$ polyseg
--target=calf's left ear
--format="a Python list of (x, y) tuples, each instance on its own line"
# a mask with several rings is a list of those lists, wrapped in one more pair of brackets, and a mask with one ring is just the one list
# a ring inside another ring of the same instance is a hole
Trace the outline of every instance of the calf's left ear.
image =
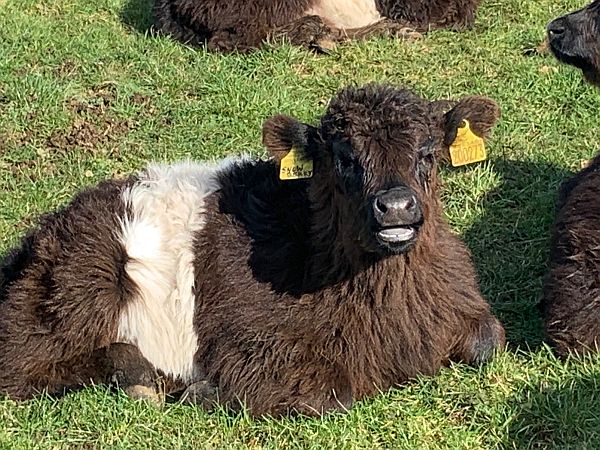
[(306, 151), (308, 150), (308, 146), (311, 135), (315, 132), (314, 128), (309, 125), (300, 122), (296, 119), (285, 115), (278, 115), (267, 119), (263, 126), (262, 135), (262, 141), (271, 156), (278, 162), (293, 148)]
[(485, 139), (489, 134), (491, 130), (500, 117), (500, 109), (497, 103), (489, 98), (478, 96), (471, 96), (463, 98), (459, 101), (450, 109), (444, 114), (444, 144), (447, 148), (453, 143), (456, 138), (458, 128), (462, 126), (465, 120), (468, 121), (471, 130), (478, 136)]

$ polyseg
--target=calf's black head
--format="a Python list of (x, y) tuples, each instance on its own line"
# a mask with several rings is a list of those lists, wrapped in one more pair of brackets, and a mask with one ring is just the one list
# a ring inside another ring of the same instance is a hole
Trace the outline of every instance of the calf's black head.
[(553, 20), (547, 28), (549, 46), (553, 53), (561, 62), (575, 66), (582, 70), (586, 79), (592, 83), (600, 86), (600, 0), (596, 0), (586, 7)]
[(463, 119), (469, 119), (473, 129), (479, 129), (482, 134), (487, 133), (499, 116), (498, 107), (492, 100), (478, 97), (469, 97), (459, 102), (445, 114), (435, 104), (419, 97), (407, 90), (378, 85), (368, 85), (361, 88), (345, 88), (334, 97), (317, 127), (308, 125), (286, 116), (276, 116), (266, 122), (263, 129), (263, 142), (278, 161), (293, 147), (300, 150), (314, 162), (314, 174), (311, 180), (311, 201), (321, 217), (330, 217), (332, 221), (324, 226), (337, 228), (337, 233), (351, 245), (360, 246), (362, 251), (381, 254), (397, 254), (406, 252), (416, 243), (425, 224), (440, 212), (437, 194), (437, 161), (448, 153), (448, 147)]

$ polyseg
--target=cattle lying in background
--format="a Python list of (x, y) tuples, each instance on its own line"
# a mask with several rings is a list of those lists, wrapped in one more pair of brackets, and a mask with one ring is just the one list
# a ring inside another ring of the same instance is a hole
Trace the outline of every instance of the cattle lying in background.
[(600, 156), (597, 156), (590, 165), (562, 185), (559, 196), (558, 215), (554, 228), (551, 247), (550, 270), (545, 280), (543, 305), (546, 325), (547, 336), (560, 355), (565, 355), (572, 351), (583, 353), (597, 350), (600, 338)]
[[(563, 356), (571, 352), (582, 353), (597, 351), (600, 338), (600, 156), (597, 156), (589, 165), (561, 186), (558, 205), (558, 214), (552, 236), (549, 272), (545, 278), (542, 303), (547, 337), (558, 353)], [(596, 0), (584, 8), (556, 19), (547, 26), (549, 46), (556, 57), (562, 62), (580, 68), (588, 82), (600, 85), (600, 1)]]
[(380, 34), (389, 34), (401, 36), (414, 36), (416, 32), (423, 32), (438, 28), (462, 28), (473, 24), (476, 10), (481, 0), (272, 0), (265, 1), (249, 0), (230, 1), (216, 0), (156, 0), (154, 11), (157, 29), (185, 43), (196, 45), (205, 45), (212, 50), (229, 51), (233, 50), (244, 51), (260, 47), (265, 41), (285, 39), (293, 44), (327, 50), (336, 42), (351, 39), (359, 39)]
[(43, 391), (55, 394), (93, 382), (115, 382), (133, 396), (153, 396), (165, 379), (168, 386), (187, 387), (186, 398), (206, 404), (216, 400), (235, 409), (244, 403), (252, 414), (318, 413), (351, 407), (352, 402), (420, 375), (431, 375), (452, 360), (481, 365), (504, 345), (504, 330), (480, 294), (469, 252), (443, 219), (436, 160), (448, 151), (447, 143), (464, 119), (485, 135), (500, 114), (494, 101), (479, 97), (466, 97), (444, 114), (438, 103), (427, 101), (405, 90), (384, 86), (342, 89), (315, 127), (286, 116), (275, 116), (264, 124), (263, 141), (273, 158), (267, 161), (227, 160), (217, 165), (182, 163), (169, 166), (153, 165), (134, 178), (107, 181), (82, 192), (66, 207), (45, 217), (6, 258), (2, 267), (0, 314), (0, 391), (21, 400)]
[(557, 59), (564, 63), (572, 65), (582, 70), (584, 77), (590, 82), (600, 86), (600, 0), (595, 0), (586, 7), (553, 20), (547, 28), (549, 46)]

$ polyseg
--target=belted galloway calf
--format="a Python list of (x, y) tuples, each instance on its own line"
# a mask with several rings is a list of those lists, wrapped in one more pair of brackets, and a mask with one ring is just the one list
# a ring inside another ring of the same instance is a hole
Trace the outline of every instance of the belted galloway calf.
[(547, 28), (549, 46), (553, 53), (561, 62), (572, 65), (582, 70), (584, 77), (593, 84), (600, 85), (600, 0), (596, 0), (583, 8), (560, 17), (552, 21)]
[(339, 91), (316, 127), (286, 116), (274, 116), (264, 124), (263, 141), (273, 158), (267, 161), (244, 159), (224, 161), (216, 165), (185, 163), (152, 166), (126, 180), (110, 180), (82, 192), (67, 206), (45, 217), (3, 261), (0, 312), (0, 392), (21, 400), (43, 391), (56, 394), (94, 382), (115, 382), (131, 395), (151, 397), (162, 388), (187, 387), (186, 398), (206, 405), (216, 400), (234, 409), (243, 404), (254, 414), (320, 413), (349, 407), (354, 401), (400, 384), (420, 374), (431, 375), (452, 360), (481, 365), (504, 345), (504, 330), (480, 294), (469, 251), (444, 220), (439, 197), (437, 158), (445, 154), (463, 119), (484, 136), (499, 117), (495, 102), (481, 97), (466, 97), (444, 114), (439, 103), (427, 101), (406, 90), (386, 86), (372, 85)]
[(349, 39), (358, 39), (380, 34), (389, 34), (408, 36), (433, 29), (446, 27), (459, 28), (470, 26), (474, 19), (476, 10), (481, 0), (237, 0), (156, 0), (154, 7), (157, 29), (183, 42), (198, 45), (206, 44), (210, 50), (230, 51), (235, 50), (242, 51), (259, 47), (265, 40), (285, 38), (293, 44), (302, 45), (319, 49), (328, 49), (332, 43)]

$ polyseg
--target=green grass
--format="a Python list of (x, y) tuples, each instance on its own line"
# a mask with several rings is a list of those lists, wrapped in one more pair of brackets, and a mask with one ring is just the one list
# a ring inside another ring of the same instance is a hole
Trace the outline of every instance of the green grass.
[(332, 415), (319, 419), (253, 420), (244, 415), (230, 416), (175, 404), (158, 409), (97, 388), (57, 400), (43, 399), (22, 403), (0, 401), (0, 448), (337, 448), (474, 449), (519, 448), (600, 449), (600, 359), (559, 362), (542, 343), (538, 304), (558, 184), (585, 159), (591, 158), (598, 146), (597, 114), (600, 109), (600, 93), (583, 83), (577, 70), (561, 66), (548, 56), (523, 56), (523, 50), (536, 46), (543, 37), (545, 24), (556, 15), (582, 5), (582, 0), (486, 0), (473, 30), (458, 34), (440, 30), (411, 45), (389, 39), (344, 45), (328, 57), (289, 47), (260, 51), (248, 56), (207, 54), (149, 34), (150, 0), (0, 0), (0, 249), (7, 249), (40, 213), (64, 203), (83, 185), (140, 168), (149, 159), (212, 158), (248, 152), (261, 156), (260, 127), (265, 118), (281, 111), (314, 122), (335, 90), (347, 84), (382, 81), (406, 85), (433, 99), (481, 93), (499, 101), (504, 115), (489, 142), (490, 160), (483, 164), (444, 171), (444, 200), (449, 221), (471, 248), (480, 274), (482, 290), (507, 328), (510, 350), (483, 370), (456, 366), (356, 405), (347, 415)]

